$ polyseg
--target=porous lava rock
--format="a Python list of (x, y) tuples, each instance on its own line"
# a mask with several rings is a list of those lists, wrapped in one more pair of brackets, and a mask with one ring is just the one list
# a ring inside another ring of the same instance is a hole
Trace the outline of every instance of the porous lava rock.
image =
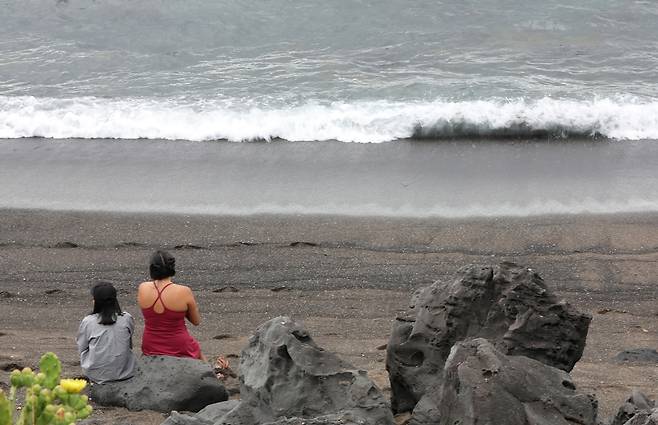
[(173, 411), (167, 420), (160, 425), (212, 425), (217, 422), (240, 403), (239, 400), (228, 400), (226, 401), (212, 404), (207, 406), (195, 414), (183, 413)]
[(626, 425), (630, 420), (639, 415), (641, 416), (650, 417), (651, 410), (655, 408), (655, 402), (651, 400), (644, 394), (637, 389), (633, 389), (631, 395), (627, 398), (625, 402), (619, 409), (612, 421), (610, 425)]
[(299, 424), (318, 425), (392, 425), (394, 421), (390, 407), (381, 392), (364, 372), (356, 369), (333, 354), (316, 345), (314, 341), (301, 324), (283, 316), (271, 320), (260, 326), (241, 353), (240, 374), (240, 403), (221, 418), (214, 421), (214, 425), (295, 425)]
[[(258, 425), (366, 425), (370, 423), (365, 419), (355, 416), (349, 413), (334, 414), (311, 418), (303, 418), (297, 417), (280, 419), (273, 422), (262, 423)], [(225, 423), (220, 420), (215, 422), (202, 418), (198, 414), (193, 415), (176, 412), (172, 412), (169, 418), (160, 425), (215, 425)]]
[(499, 351), (488, 341), (482, 338), (459, 342), (453, 348), (445, 364), (441, 386), (430, 388), (417, 405), (413, 412), (410, 425), (464, 425), (487, 424), (523, 425), (597, 425), (597, 402), (593, 396), (577, 392), (569, 373), (524, 356), (508, 356)]
[(567, 303), (560, 302), (550, 293), (541, 277), (531, 269), (506, 261), (497, 266), (467, 266), (459, 270), (456, 279), (450, 282), (438, 282), (414, 292), (408, 310), (397, 316), (387, 348), (386, 364), (392, 389), (391, 405), (395, 413), (411, 411), (430, 386), (435, 386), (441, 378), (444, 364), (454, 344), (468, 338), (483, 337), (492, 342), (497, 349), (506, 354), (526, 356), (568, 372), (582, 356), (591, 316), (579, 312)]
[(658, 425), (658, 408), (655, 408), (649, 411), (643, 411), (634, 416), (628, 421), (623, 425)]
[(239, 405), (240, 401), (238, 400), (228, 400), (223, 402), (212, 404), (199, 411), (195, 416), (199, 418), (207, 421), (213, 423), (219, 421), (223, 417), (229, 412)]
[(224, 387), (216, 377), (209, 364), (195, 359), (164, 356), (143, 356), (138, 361), (136, 372), (132, 378), (125, 380), (92, 385), (89, 391), (90, 398), (96, 403), (102, 406), (114, 406), (125, 407), (130, 410), (152, 410), (169, 413), (173, 410), (182, 410), (196, 412), (208, 405), (227, 400), (228, 395)]
[(298, 418), (300, 417), (281, 419), (264, 425), (365, 425), (371, 423), (366, 420), (348, 413), (345, 414), (337, 414), (327, 415), (310, 419)]
[(195, 415), (182, 413), (176, 411), (172, 411), (171, 414), (161, 425), (213, 425), (213, 423), (204, 419), (200, 418)]

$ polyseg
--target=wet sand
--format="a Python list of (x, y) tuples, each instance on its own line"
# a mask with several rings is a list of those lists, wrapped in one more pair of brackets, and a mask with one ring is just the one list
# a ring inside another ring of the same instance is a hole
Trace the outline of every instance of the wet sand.
[[(0, 210), (0, 372), (1, 382), (5, 383), (12, 366), (35, 366), (41, 353), (50, 350), (61, 356), (66, 376), (80, 375), (74, 337), (80, 320), (91, 308), (89, 288), (97, 280), (108, 280), (118, 286), (122, 307), (138, 318), (135, 346), (139, 348), (143, 323), (135, 301), (136, 285), (147, 277), (148, 254), (159, 247), (171, 250), (178, 262), (177, 281), (192, 286), (204, 317), (201, 325), (191, 330), (208, 356), (227, 355), (235, 368), (246, 339), (259, 324), (280, 314), (302, 320), (318, 343), (368, 372), (388, 394), (382, 345), (386, 343), (395, 314), (405, 308), (413, 289), (440, 279), (451, 279), (458, 268), (469, 263), (492, 264), (507, 260), (533, 267), (557, 294), (593, 316), (584, 357), (572, 372), (580, 389), (597, 394), (603, 419), (612, 414), (634, 386), (658, 399), (658, 369), (656, 365), (618, 364), (613, 359), (619, 351), (632, 348), (658, 348), (658, 214), (581, 215), (478, 219), (421, 219), (320, 216), (202, 216), (5, 210)], [(160, 424), (162, 414), (102, 408), (93, 415), (94, 423)]]
[(256, 213), (289, 215), (308, 214), (397, 217), (473, 217), (525, 216), (551, 214), (658, 212), (658, 174), (654, 171), (658, 158), (658, 143), (605, 140), (508, 140), (404, 141), (376, 144), (344, 143), (335, 141), (247, 143), (144, 140), (0, 139), (0, 208), (228, 215), (237, 216)]

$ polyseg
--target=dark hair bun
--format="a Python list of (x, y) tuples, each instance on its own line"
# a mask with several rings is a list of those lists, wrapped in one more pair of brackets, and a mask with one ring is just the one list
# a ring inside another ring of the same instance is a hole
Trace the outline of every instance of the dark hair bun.
[(152, 255), (149, 267), (150, 277), (155, 280), (164, 279), (175, 275), (175, 259), (172, 255), (165, 251), (159, 250)]

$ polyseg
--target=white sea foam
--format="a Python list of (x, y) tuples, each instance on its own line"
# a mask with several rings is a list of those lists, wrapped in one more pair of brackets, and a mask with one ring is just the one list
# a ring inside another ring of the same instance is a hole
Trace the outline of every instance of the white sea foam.
[(161, 204), (114, 201), (101, 206), (78, 200), (42, 200), (26, 199), (7, 201), (0, 201), (0, 208), (42, 209), (70, 211), (99, 211), (180, 214), (237, 215), (279, 214), (284, 215), (333, 215), (356, 216), (409, 217), (424, 218), (433, 217), (456, 218), (481, 217), (498, 217), (502, 216), (515, 217), (552, 215), (631, 213), (658, 212), (658, 201), (651, 199), (642, 199), (638, 198), (615, 201), (603, 201), (588, 198), (577, 202), (566, 202), (555, 200), (534, 201), (527, 203), (502, 202), (494, 205), (490, 204), (485, 205), (473, 204), (456, 207), (439, 205), (427, 208), (410, 205), (404, 205), (397, 207), (372, 203), (362, 204), (349, 204), (329, 203), (318, 205), (284, 204), (268, 203), (246, 206), (214, 204), (178, 204), (174, 203)]
[(226, 139), (232, 141), (284, 139), (290, 141), (336, 140), (347, 142), (376, 143), (414, 137), (426, 138), (511, 136), (526, 137), (548, 134), (563, 136), (599, 136), (623, 140), (658, 139), (658, 101), (640, 99), (627, 96), (583, 101), (546, 98), (535, 100), (486, 100), (470, 101), (396, 102), (380, 101), (345, 103), (310, 103), (294, 107), (247, 107), (239, 101), (188, 101), (168, 99), (109, 99), (88, 97), (66, 99), (0, 96), (0, 138), (44, 137), (49, 138), (183, 139), (197, 141)]

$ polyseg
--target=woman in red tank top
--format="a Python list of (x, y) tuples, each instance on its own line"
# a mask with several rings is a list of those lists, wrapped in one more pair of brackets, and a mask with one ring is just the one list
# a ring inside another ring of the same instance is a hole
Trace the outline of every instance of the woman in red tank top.
[(195, 325), (200, 324), (200, 316), (196, 302), (190, 288), (186, 286), (173, 283), (170, 278), (175, 275), (175, 257), (164, 251), (157, 251), (151, 258), (149, 269), (152, 281), (141, 283), (138, 290), (138, 303), (142, 311), (145, 322), (145, 327), (142, 342), (142, 354), (147, 355), (163, 355), (181, 357), (190, 357), (205, 360), (198, 343), (189, 333), (185, 323), (185, 318)]

